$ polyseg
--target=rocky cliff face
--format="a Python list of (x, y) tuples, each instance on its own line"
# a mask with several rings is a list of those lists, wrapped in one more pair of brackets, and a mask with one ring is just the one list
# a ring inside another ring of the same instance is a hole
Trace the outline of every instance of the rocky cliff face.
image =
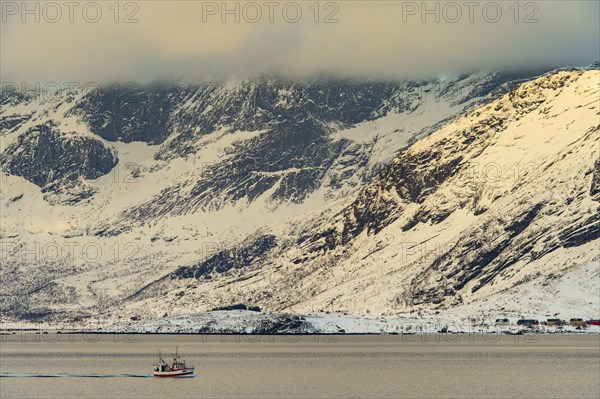
[(168, 126), (170, 115), (176, 99), (173, 92), (159, 85), (146, 88), (142, 88), (133, 84), (122, 84), (102, 88), (92, 91), (79, 100), (66, 114), (75, 116), (89, 126), (90, 131), (107, 140), (126, 142), (141, 141), (151, 144), (161, 144), (169, 134)]
[[(63, 132), (58, 129), (56, 123), (50, 122), (30, 128), (7, 147), (0, 157), (0, 165), (5, 173), (23, 177), (41, 188), (49, 201), (59, 197), (61, 202), (74, 203), (93, 195), (95, 189), (85, 183), (85, 180), (92, 180), (107, 174), (111, 171), (118, 161), (114, 152), (100, 141), (90, 137), (80, 136), (73, 132)], [(61, 196), (62, 191), (65, 195)]]

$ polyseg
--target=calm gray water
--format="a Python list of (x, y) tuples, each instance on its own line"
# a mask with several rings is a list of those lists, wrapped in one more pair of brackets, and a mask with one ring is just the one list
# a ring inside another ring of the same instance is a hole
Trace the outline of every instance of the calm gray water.
[[(271, 337), (144, 335), (133, 336), (103, 335), (42, 335), (18, 334), (0, 337), (0, 398), (327, 398), (452, 398), (456, 397), (485, 398), (527, 397), (532, 398), (600, 398), (600, 335), (524, 336), (337, 336)], [(189, 364), (196, 365), (197, 377), (182, 379), (161, 379), (149, 377), (159, 349), (171, 353), (177, 345)]]

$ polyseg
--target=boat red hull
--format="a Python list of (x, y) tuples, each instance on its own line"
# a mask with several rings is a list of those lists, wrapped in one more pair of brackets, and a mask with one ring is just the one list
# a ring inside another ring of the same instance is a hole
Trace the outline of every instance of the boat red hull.
[(175, 372), (162, 372), (154, 373), (155, 378), (156, 377), (165, 378), (173, 378), (180, 377), (189, 376), (194, 374), (194, 369), (190, 369), (186, 370), (183, 370)]

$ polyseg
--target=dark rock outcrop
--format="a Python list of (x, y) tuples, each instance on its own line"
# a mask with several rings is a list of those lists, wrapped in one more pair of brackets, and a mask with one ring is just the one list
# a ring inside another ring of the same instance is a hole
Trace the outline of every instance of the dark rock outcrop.
[(107, 174), (112, 170), (117, 163), (117, 158), (113, 151), (98, 140), (73, 133), (61, 132), (51, 124), (33, 126), (25, 133), (19, 136), (16, 141), (9, 145), (0, 157), (0, 164), (5, 172), (23, 177), (40, 187), (46, 193), (58, 194), (62, 192), (65, 202), (76, 202), (93, 194), (90, 187), (85, 185), (85, 179), (95, 179)]

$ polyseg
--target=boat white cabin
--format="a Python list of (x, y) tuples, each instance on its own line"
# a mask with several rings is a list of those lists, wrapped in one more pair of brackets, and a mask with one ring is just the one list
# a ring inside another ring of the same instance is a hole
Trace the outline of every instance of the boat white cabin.
[(185, 360), (180, 357), (177, 348), (176, 349), (175, 357), (170, 365), (162, 358), (162, 354), (159, 352), (159, 362), (154, 365), (154, 377), (175, 377), (192, 376), (195, 370), (194, 366), (186, 366)]

